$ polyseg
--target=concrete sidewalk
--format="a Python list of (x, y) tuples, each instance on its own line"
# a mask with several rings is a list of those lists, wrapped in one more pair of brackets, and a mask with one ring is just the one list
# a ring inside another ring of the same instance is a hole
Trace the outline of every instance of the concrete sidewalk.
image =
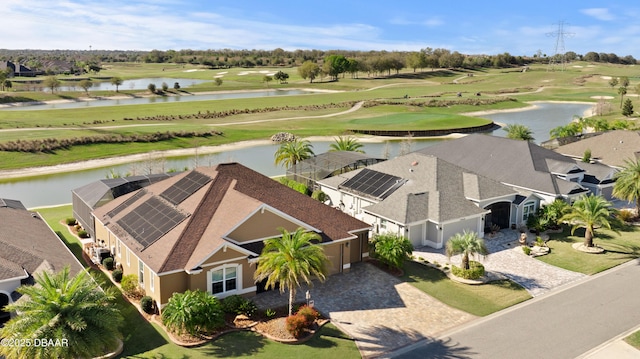
[(640, 358), (640, 350), (626, 343), (623, 339), (640, 329), (640, 324), (638, 326), (628, 331), (623, 333), (616, 337), (587, 352), (576, 358), (577, 359), (608, 359), (612, 358), (619, 359), (633, 359)]

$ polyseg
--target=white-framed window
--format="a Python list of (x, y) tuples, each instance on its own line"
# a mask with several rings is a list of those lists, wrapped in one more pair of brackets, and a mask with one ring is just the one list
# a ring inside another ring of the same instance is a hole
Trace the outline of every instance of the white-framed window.
[(386, 230), (387, 229), (388, 221), (383, 219), (381, 219), (380, 222), (380, 228), (381, 232), (382, 230)]
[(528, 202), (524, 204), (523, 209), (523, 221), (527, 221), (527, 220), (531, 215), (535, 214), (535, 203), (533, 202)]
[(138, 260), (138, 278), (140, 286), (140, 287), (144, 288), (144, 263), (140, 260)]
[(208, 272), (208, 289), (209, 293), (218, 296), (222, 295), (223, 296), (237, 292), (240, 288), (241, 266), (236, 264), (231, 264), (215, 268)]
[(127, 266), (130, 266), (130, 251), (127, 247), (126, 249), (126, 260)]
[(150, 273), (149, 277), (149, 287), (152, 293), (153, 292), (155, 291), (155, 274), (154, 272), (150, 270), (149, 273)]
[(117, 256), (121, 258), (122, 257), (121, 252), (121, 242), (118, 240), (116, 240), (116, 248)]

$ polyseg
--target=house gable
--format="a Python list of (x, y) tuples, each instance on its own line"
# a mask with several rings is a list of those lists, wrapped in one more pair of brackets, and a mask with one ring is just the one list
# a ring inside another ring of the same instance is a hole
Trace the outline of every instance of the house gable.
[(212, 253), (201, 262), (200, 267), (208, 267), (236, 260), (245, 260), (248, 256), (247, 252), (235, 246), (225, 244), (219, 247)]
[(282, 234), (279, 230), (280, 226), (290, 232), (292, 232), (301, 227), (309, 231), (320, 232), (320, 231), (305, 223), (267, 205), (262, 205), (227, 233), (224, 238), (238, 244), (259, 241), (269, 238), (278, 237)]

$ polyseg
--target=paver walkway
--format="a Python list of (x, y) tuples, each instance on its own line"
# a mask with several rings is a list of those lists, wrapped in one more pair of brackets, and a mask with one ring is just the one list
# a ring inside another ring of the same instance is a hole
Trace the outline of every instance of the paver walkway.
[[(518, 240), (520, 232), (516, 230), (506, 229), (499, 232), (495, 238), (484, 238), (490, 254), (480, 261), (487, 271), (497, 275), (501, 275), (508, 278), (521, 285), (534, 297), (545, 293), (556, 287), (575, 281), (587, 275), (570, 271), (550, 265), (525, 255), (520, 247)], [(437, 262), (441, 264), (449, 263), (443, 249), (435, 249), (427, 247), (422, 247), (414, 251), (414, 256), (423, 258), (431, 262)], [(459, 266), (461, 262), (460, 256), (453, 256), (450, 262)], [(532, 243), (535, 239), (535, 235), (528, 233), (528, 241)]]
[[(317, 283), (310, 291), (316, 308), (329, 318), (342, 330), (354, 338), (362, 356), (366, 358), (376, 357), (426, 338), (432, 338), (440, 333), (476, 318), (472, 315), (450, 307), (368, 263), (355, 263), (350, 272), (329, 277), (325, 283)], [(253, 300), (262, 309), (288, 304), (288, 293), (280, 294), (277, 290), (257, 295)], [(305, 287), (297, 292), (296, 301), (305, 301)]]

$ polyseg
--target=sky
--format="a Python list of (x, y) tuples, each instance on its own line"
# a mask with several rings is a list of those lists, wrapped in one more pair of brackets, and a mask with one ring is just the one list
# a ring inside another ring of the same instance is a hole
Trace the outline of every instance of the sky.
[(392, 1), (368, 0), (272, 1), (212, 0), (2, 0), (0, 15), (4, 35), (0, 41), (0, 48), (11, 49), (137, 50), (225, 49), (286, 49), (417, 51), (426, 47), (447, 49), (465, 54), (497, 54), (507, 52), (513, 55), (531, 56), (537, 53), (552, 55), (563, 50), (584, 54), (591, 51), (633, 56), (640, 60), (640, 2), (636, 0), (603, 0), (473, 1), (398, 0)]

